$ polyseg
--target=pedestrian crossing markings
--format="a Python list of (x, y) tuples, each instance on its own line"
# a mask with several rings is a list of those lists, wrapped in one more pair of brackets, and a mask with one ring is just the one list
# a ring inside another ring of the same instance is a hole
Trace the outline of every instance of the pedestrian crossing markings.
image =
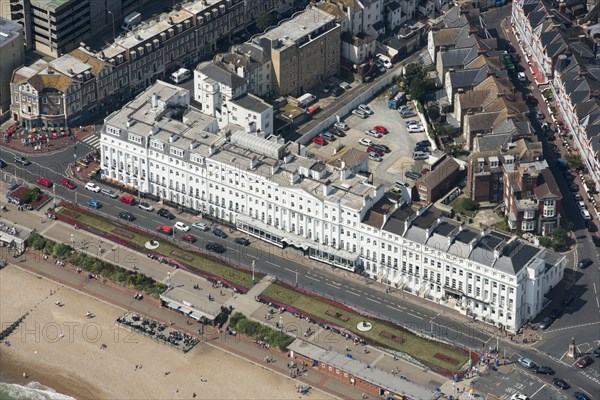
[(96, 134), (92, 134), (81, 140), (80, 141), (85, 143), (89, 146), (95, 149), (99, 149), (100, 147), (100, 136)]

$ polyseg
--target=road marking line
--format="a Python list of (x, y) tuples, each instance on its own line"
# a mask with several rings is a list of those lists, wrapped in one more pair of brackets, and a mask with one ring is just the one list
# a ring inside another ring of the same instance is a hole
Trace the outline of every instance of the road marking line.
[(346, 292), (353, 295), (360, 297), (360, 295), (354, 292), (347, 290)]
[(600, 320), (596, 322), (578, 325), (567, 327), (550, 330), (546, 331), (546, 333), (557, 332), (566, 330), (571, 329), (584, 327), (600, 324)]
[(533, 397), (547, 385), (545, 384), (543, 384), (537, 391), (530, 396), (528, 397), (532, 398)]
[(284, 266), (284, 269), (290, 272), (294, 273), (298, 272), (297, 271), (289, 269), (290, 268), (285, 268)]
[(367, 300), (369, 300), (376, 303), (380, 304), (382, 303), (374, 299), (367, 297)]
[(407, 314), (412, 316), (414, 317), (422, 320), (423, 318), (414, 314), (410, 313), (407, 313)]
[(402, 310), (396, 307), (390, 306), (391, 305), (386, 305), (387, 307), (398, 311), (402, 311)]
[(325, 282), (327, 283), (324, 284), (332, 287), (338, 289), (338, 287), (329, 283)]
[(306, 278), (319, 282), (321, 282), (321, 280), (314, 278), (310, 276), (306, 276)]
[(260, 258), (251, 254), (247, 254), (247, 256), (255, 259), (259, 259)]

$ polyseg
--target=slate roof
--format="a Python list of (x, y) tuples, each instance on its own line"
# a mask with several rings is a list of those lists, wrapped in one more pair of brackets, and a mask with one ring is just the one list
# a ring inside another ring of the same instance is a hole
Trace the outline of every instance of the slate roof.
[(199, 71), (215, 81), (223, 84), (234, 89), (238, 88), (242, 86), (246, 83), (245, 79), (232, 72), (228, 71), (226, 67), (220, 62), (209, 62), (203, 65), (201, 64), (197, 66), (198, 71)]

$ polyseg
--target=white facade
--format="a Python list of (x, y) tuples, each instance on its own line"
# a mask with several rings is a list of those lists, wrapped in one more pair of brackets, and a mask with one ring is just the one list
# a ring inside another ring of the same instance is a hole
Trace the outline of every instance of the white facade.
[[(216, 132), (214, 120), (199, 118), (198, 112), (185, 106), (189, 96), (187, 91), (159, 82), (125, 108), (106, 119), (101, 142), (102, 168), (109, 177), (139, 186), (140, 190), (200, 211), (206, 216), (233, 223), (238, 229), (280, 247), (291, 246), (302, 249), (308, 257), (352, 271), (362, 268), (372, 278), (455, 308), (464, 313), (514, 331), (537, 314), (545, 303), (544, 295), (562, 279), (565, 258), (499, 233), (479, 232), (444, 218), (433, 208), (414, 209), (384, 194), (383, 188), (369, 184), (366, 177), (368, 162), (364, 152), (348, 148), (341, 149), (325, 162), (292, 154), (284, 143), (266, 139), (246, 131)], [(186, 109), (180, 122), (172, 113)]]

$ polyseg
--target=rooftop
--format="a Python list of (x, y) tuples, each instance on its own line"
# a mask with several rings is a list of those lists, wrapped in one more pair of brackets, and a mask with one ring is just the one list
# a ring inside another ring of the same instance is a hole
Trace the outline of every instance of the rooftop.
[(278, 41), (280, 50), (299, 43), (304, 37), (318, 31), (326, 25), (334, 21), (335, 17), (317, 7), (312, 7), (307, 9), (303, 12), (290, 20), (285, 22), (269, 31), (256, 39), (265, 38), (273, 42)]
[(0, 47), (16, 38), (21, 35), (23, 30), (23, 26), (15, 22), (0, 17)]

